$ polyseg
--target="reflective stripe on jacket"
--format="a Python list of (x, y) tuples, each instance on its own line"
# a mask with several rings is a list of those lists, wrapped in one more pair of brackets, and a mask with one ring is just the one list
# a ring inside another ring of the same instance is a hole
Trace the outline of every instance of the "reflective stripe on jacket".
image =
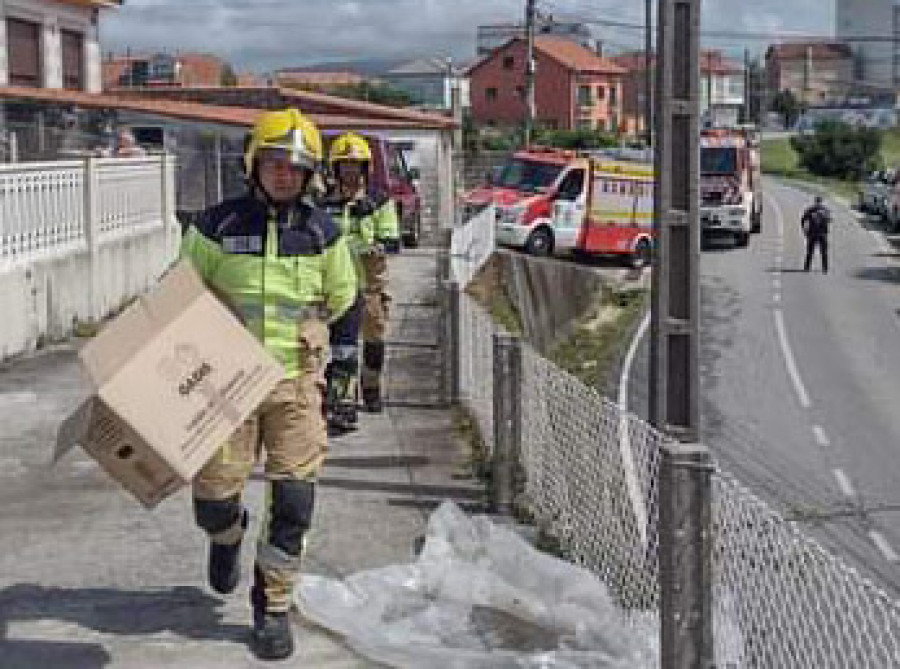
[(284, 367), (288, 378), (298, 377), (301, 366), (300, 323), (317, 317), (332, 320), (343, 314), (354, 302), (358, 289), (353, 259), (335, 221), (321, 210), (302, 203), (282, 211), (270, 210), (255, 197), (248, 196), (225, 202), (206, 211), (183, 236), (181, 254), (190, 259), (207, 284)]

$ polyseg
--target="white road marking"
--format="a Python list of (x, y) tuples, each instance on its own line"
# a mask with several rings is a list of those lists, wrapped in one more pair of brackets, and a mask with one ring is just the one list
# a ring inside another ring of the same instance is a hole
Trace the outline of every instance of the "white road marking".
[(777, 291), (773, 293), (773, 301), (776, 305), (781, 303), (781, 293)]
[[(785, 365), (794, 387), (800, 403), (803, 408), (809, 408), (812, 404), (799, 372), (794, 355), (789, 342), (785, 325), (783, 312), (781, 308), (776, 308), (773, 313), (779, 341)], [(781, 209), (774, 197), (768, 196), (776, 223), (776, 229), (783, 242), (784, 230), (784, 217)], [(778, 255), (776, 265), (781, 266), (782, 256)]]
[(818, 425), (814, 425), (812, 428), (816, 441), (820, 446), (825, 447), (830, 446), (830, 441), (827, 435), (822, 427)]
[(803, 408), (810, 408), (811, 402), (808, 393), (800, 375), (789, 341), (786, 331), (782, 309), (778, 308), (774, 312), (775, 324), (786, 368), (793, 384), (800, 403)]
[(640, 324), (627, 352), (621, 372), (618, 393), (618, 404), (620, 409), (619, 428), (619, 447), (624, 469), (627, 487), (643, 545), (646, 547), (648, 541), (646, 525), (648, 521), (648, 514), (637, 478), (634, 455), (630, 441), (630, 424), (628, 411), (630, 376), (634, 361), (640, 344), (651, 324), (651, 315), (649, 310)]
[(775, 212), (776, 226), (779, 243), (782, 247), (784, 243), (784, 220), (782, 211), (775, 198), (765, 192), (765, 196), (768, 198), (774, 212)]
[(29, 404), (37, 402), (37, 396), (34, 392), (28, 391), (24, 391), (18, 392), (14, 391), (12, 392), (8, 392), (0, 393), (0, 406), (5, 406), (23, 404)]
[(900, 561), (900, 558), (894, 550), (883, 534), (872, 529), (869, 533), (870, 537), (885, 559), (889, 562), (896, 562)]
[(854, 497), (857, 495), (849, 478), (843, 470), (838, 468), (833, 469), (833, 473), (844, 496), (849, 497)]

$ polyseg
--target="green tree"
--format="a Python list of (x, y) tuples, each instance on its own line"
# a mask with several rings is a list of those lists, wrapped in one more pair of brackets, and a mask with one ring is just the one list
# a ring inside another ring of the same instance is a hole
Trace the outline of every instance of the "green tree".
[(804, 110), (803, 106), (791, 90), (785, 89), (774, 96), (771, 105), (771, 110), (781, 114), (785, 127), (789, 128), (793, 127)]
[(823, 121), (816, 126), (814, 134), (794, 136), (791, 140), (791, 146), (798, 153), (800, 165), (815, 175), (855, 180), (879, 167), (882, 133), (876, 129), (852, 126), (838, 121)]
[(614, 135), (592, 129), (583, 128), (572, 130), (543, 130), (536, 133), (534, 143), (566, 149), (595, 149), (619, 146), (619, 141)]
[(328, 89), (329, 93), (337, 96), (391, 106), (400, 107), (409, 106), (415, 102), (410, 95), (400, 89), (386, 84), (369, 82), (365, 81), (357, 84), (337, 86)]

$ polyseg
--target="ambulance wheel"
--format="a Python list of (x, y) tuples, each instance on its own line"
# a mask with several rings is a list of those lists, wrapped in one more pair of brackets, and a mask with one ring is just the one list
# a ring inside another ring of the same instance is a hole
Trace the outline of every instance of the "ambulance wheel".
[(547, 228), (539, 228), (531, 233), (525, 244), (524, 249), (528, 254), (536, 256), (548, 256), (552, 253), (553, 247), (553, 239), (552, 234)]
[(649, 240), (645, 238), (639, 240), (631, 256), (630, 263), (633, 268), (640, 269), (649, 266), (652, 261), (652, 246)]

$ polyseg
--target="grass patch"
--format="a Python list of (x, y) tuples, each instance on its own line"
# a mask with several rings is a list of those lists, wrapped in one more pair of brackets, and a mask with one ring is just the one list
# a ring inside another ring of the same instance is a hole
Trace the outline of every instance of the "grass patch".
[[(852, 203), (856, 203), (860, 187), (858, 182), (815, 176), (799, 166), (799, 157), (790, 145), (790, 138), (781, 138), (761, 141), (761, 166), (764, 174), (802, 181), (812, 184)], [(880, 153), (884, 166), (891, 168), (900, 168), (900, 130), (892, 130), (884, 132)]]
[(462, 440), (466, 446), (466, 461), (460, 464), (453, 473), (453, 479), (469, 479), (475, 477), (485, 481), (489, 476), (489, 466), (485, 442), (476, 421), (463, 409), (459, 407), (453, 407), (451, 417), (453, 430)]
[(551, 353), (550, 359), (563, 369), (575, 376), (584, 383), (605, 393), (611, 392), (610, 384), (614, 382), (611, 372), (626, 349), (630, 339), (644, 311), (647, 294), (645, 290), (621, 290), (608, 295), (585, 317), (578, 324), (570, 337), (556, 346)]
[[(860, 186), (857, 182), (818, 176), (799, 166), (799, 157), (791, 146), (788, 138), (765, 140), (761, 142), (761, 160), (762, 172), (768, 175), (801, 181), (814, 185), (852, 203), (856, 202)], [(896, 143), (897, 158), (900, 162), (900, 137), (890, 132), (893, 137), (892, 141)], [(886, 148), (882, 146), (883, 154)], [(893, 144), (890, 151), (894, 151)]]
[(503, 279), (502, 268), (497, 258), (491, 258), (466, 288), (466, 293), (489, 312), (494, 321), (511, 334), (520, 335), (524, 332), (521, 317), (508, 294)]

